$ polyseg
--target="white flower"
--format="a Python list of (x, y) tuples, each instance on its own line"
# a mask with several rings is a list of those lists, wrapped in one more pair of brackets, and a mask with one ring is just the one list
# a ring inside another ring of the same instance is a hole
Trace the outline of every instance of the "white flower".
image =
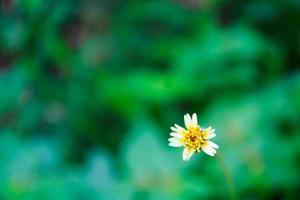
[(216, 150), (220, 147), (209, 140), (216, 136), (215, 130), (210, 127), (203, 129), (198, 123), (197, 119), (197, 115), (194, 113), (192, 117), (188, 114), (184, 115), (184, 121), (186, 129), (176, 124), (174, 127), (171, 127), (172, 132), (170, 134), (169, 145), (175, 147), (184, 147), (182, 156), (183, 160), (188, 161), (194, 153), (198, 153), (202, 150), (208, 155), (213, 156), (216, 154)]

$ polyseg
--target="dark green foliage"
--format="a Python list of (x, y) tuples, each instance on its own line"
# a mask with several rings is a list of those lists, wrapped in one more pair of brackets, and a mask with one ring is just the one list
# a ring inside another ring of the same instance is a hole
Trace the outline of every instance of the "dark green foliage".
[(202, 153), (195, 156), (187, 164), (181, 160), (182, 149), (167, 147), (169, 127), (175, 123), (183, 125), (183, 114), (196, 112), (201, 125), (215, 127), (217, 135), (215, 141), (220, 147), (219, 152), (223, 157), (233, 181), (235, 194), (240, 199), (297, 199), (300, 182), (300, 31), (300, 3), (294, 0), (280, 1), (208, 1), (194, 0), (162, 1), (114, 0), (110, 1), (80, 0), (75, 1), (10, 0), (1, 2), (0, 36), (0, 199), (18, 200), (61, 199), (151, 199), (155, 200), (194, 199), (225, 199), (230, 197), (221, 165), (217, 159), (209, 157)]

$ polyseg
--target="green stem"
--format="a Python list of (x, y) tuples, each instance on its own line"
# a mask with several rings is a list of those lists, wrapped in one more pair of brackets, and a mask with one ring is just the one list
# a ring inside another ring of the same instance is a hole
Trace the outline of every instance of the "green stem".
[(224, 176), (224, 178), (226, 182), (230, 196), (232, 200), (236, 200), (237, 199), (234, 186), (233, 179), (232, 175), (227, 165), (223, 156), (222, 156), (219, 151), (218, 154), (217, 153), (216, 158), (218, 162)]

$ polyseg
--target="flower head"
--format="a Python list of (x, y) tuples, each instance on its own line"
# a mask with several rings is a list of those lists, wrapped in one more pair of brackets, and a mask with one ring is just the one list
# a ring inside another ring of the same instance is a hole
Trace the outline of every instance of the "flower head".
[(214, 156), (216, 153), (216, 149), (219, 149), (218, 145), (209, 140), (216, 136), (215, 130), (210, 127), (206, 128), (202, 128), (198, 123), (197, 119), (197, 115), (194, 113), (192, 117), (188, 114), (184, 115), (184, 121), (186, 129), (176, 124), (174, 127), (171, 127), (172, 132), (170, 134), (169, 145), (175, 147), (184, 147), (183, 154), (182, 156), (183, 160), (188, 161), (194, 153), (199, 153), (202, 149), (207, 155)]

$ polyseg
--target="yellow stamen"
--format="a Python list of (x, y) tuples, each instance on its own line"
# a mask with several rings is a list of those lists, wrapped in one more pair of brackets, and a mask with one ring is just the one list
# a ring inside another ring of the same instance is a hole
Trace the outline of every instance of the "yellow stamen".
[(200, 152), (201, 148), (205, 143), (205, 139), (203, 139), (203, 129), (200, 128), (200, 126), (196, 126), (198, 127), (189, 127), (184, 133), (183, 141), (186, 147), (187, 147), (195, 152)]

